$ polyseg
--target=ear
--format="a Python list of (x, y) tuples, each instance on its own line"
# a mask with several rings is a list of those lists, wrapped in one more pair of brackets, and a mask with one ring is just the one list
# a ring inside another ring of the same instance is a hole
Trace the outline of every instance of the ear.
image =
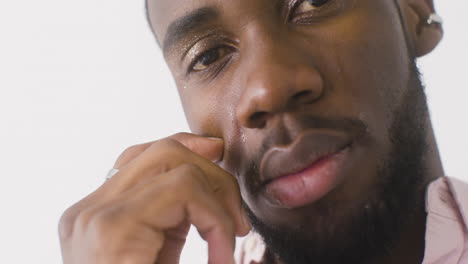
[(442, 39), (443, 33), (442, 25), (438, 23), (429, 24), (428, 20), (431, 14), (435, 13), (432, 0), (398, 0), (398, 1), (406, 29), (409, 40), (415, 56), (421, 57), (429, 53), (436, 48)]

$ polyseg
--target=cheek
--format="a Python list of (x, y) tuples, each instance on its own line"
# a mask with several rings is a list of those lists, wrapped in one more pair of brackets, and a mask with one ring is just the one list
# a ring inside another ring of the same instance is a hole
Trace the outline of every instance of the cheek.
[(383, 10), (381, 14), (368, 13), (367, 23), (362, 25), (356, 33), (357, 37), (352, 44), (353, 49), (350, 55), (352, 61), (356, 61), (356, 67), (343, 67), (345, 61), (342, 61), (340, 66), (345, 70), (349, 70), (352, 75), (357, 77), (354, 81), (361, 84), (363, 89), (368, 86), (374, 89), (362, 92), (375, 93), (375, 104), (386, 107), (390, 112), (393, 105), (398, 102), (398, 99), (406, 87), (409, 79), (409, 67), (410, 63), (405, 40), (399, 20), (391, 19), (396, 16), (388, 12), (388, 10)]
[(309, 37), (308, 43), (309, 47), (320, 43), (321, 56), (320, 54), (321, 67), (324, 71), (324, 77), (329, 84), (330, 97), (339, 98), (339, 103), (336, 107), (353, 114), (367, 123), (374, 134), (384, 139), (391, 122), (392, 114), (402, 95), (407, 87), (410, 76), (409, 66), (410, 62), (404, 35), (398, 16), (390, 1), (356, 1), (356, 6), (346, 15), (325, 26), (313, 39)]
[[(196, 134), (210, 136), (225, 138), (223, 134), (224, 129), (230, 122), (231, 124), (234, 114), (233, 107), (231, 106), (234, 99), (219, 87), (227, 87), (221, 83), (211, 84), (212, 85), (198, 86), (192, 85), (187, 87), (179, 92), (187, 121), (192, 132)], [(179, 85), (178, 85), (178, 87), (184, 87)]]
[(200, 135), (213, 136), (218, 136), (216, 127), (217, 119), (215, 114), (217, 106), (215, 104), (216, 100), (209, 95), (205, 94), (203, 96), (197, 95), (193, 92), (184, 91), (180, 93), (180, 95), (186, 118), (189, 126), (192, 133)]

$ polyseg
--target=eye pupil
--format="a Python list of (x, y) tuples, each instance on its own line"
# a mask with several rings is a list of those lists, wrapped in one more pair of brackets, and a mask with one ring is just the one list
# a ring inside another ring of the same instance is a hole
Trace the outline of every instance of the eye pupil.
[(217, 48), (213, 48), (206, 51), (201, 54), (196, 60), (196, 61), (192, 67), (191, 70), (196, 71), (201, 71), (206, 69), (212, 65), (213, 64), (225, 57), (228, 52), (228, 48), (224, 47), (219, 47)]
[(199, 61), (202, 65), (207, 66), (211, 64), (216, 61), (219, 57), (219, 52), (216, 48), (215, 50), (211, 50), (206, 52), (200, 59), (200, 61)]
[(308, 3), (314, 6), (319, 7), (327, 3), (330, 0), (306, 0)]

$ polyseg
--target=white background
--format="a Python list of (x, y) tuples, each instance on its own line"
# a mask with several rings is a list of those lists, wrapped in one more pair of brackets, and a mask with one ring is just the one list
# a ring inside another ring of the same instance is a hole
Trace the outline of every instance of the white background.
[[(32, 1), (0, 0), (0, 232), (0, 263), (61, 263), (57, 231), (57, 222), (63, 210), (99, 186), (118, 154), (127, 146), (160, 138), (179, 131), (188, 131), (172, 79), (146, 23), (142, 0), (86, 0), (76, 1), (52, 0)], [(467, 14), (468, 0), (440, 0), (436, 5), (446, 21), (446, 36), (441, 46), (432, 54), (420, 62), (425, 77), (430, 106), (446, 172), (449, 175), (468, 180), (468, 174), (464, 168), (467, 162), (468, 135), (467, 112), (468, 87), (466, 83), (468, 54)], [(196, 232), (192, 232), (182, 263), (206, 263), (204, 243), (198, 240)]]

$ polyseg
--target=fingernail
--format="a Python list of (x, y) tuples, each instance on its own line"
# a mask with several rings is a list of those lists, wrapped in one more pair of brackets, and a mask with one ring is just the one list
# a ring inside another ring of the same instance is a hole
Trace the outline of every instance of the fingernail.
[(207, 137), (207, 139), (217, 142), (221, 142), (224, 140), (222, 138), (212, 137)]

